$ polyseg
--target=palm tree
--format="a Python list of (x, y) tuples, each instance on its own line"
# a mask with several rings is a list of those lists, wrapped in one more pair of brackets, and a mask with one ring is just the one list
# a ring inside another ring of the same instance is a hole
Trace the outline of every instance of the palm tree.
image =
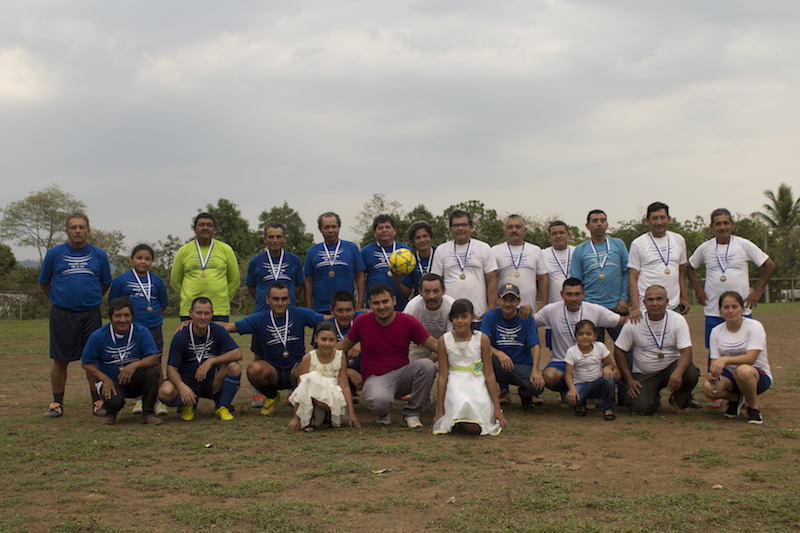
[(763, 193), (770, 202), (763, 205), (764, 211), (755, 213), (756, 215), (773, 229), (791, 230), (797, 227), (800, 223), (800, 197), (795, 202), (791, 188), (784, 183), (779, 186), (777, 195), (770, 190), (767, 190)]

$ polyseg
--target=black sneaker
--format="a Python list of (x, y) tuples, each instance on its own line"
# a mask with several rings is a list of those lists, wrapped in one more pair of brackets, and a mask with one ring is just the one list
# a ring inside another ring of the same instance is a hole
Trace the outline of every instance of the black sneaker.
[(734, 402), (729, 399), (727, 408), (724, 414), (725, 417), (730, 418), (734, 418), (738, 417), (741, 411), (742, 406), (745, 400), (743, 395), (740, 394), (738, 400)]
[(525, 411), (532, 411), (535, 409), (532, 398), (521, 397), (521, 402), (522, 410)]
[(758, 409), (752, 408), (748, 408), (748, 418), (747, 423), (752, 424), (762, 424), (763, 420)]

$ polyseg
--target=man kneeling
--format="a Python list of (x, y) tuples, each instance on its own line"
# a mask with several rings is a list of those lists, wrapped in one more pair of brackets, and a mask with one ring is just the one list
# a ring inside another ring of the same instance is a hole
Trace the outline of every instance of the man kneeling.
[(125, 398), (137, 398), (141, 395), (143, 403), (142, 423), (157, 425), (163, 423), (154, 413), (154, 409), (158, 384), (158, 350), (149, 331), (145, 328), (137, 327), (132, 324), (134, 314), (133, 303), (127, 297), (120, 297), (110, 301), (109, 310), (110, 325), (99, 328), (91, 335), (83, 351), (81, 360), (83, 368), (94, 378), (106, 412), (101, 421), (107, 425), (116, 424), (116, 414), (125, 406)]
[(159, 399), (164, 403), (171, 406), (183, 405), (181, 418), (186, 421), (192, 421), (198, 398), (209, 398), (215, 401), (217, 418), (227, 421), (234, 419), (229, 410), (232, 401), (240, 385), (241, 367), (239, 362), (242, 358), (241, 351), (228, 332), (221, 326), (212, 322), (213, 310), (211, 301), (204, 297), (198, 297), (192, 303), (189, 315), (191, 322), (174, 336), (170, 347), (167, 371), (167, 380), (163, 382), (158, 392)]

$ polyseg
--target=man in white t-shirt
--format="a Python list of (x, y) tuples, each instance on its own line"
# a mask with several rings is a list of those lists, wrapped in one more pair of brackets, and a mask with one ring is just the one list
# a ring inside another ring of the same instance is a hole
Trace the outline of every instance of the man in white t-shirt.
[[(420, 293), (409, 301), (403, 312), (416, 318), (428, 332), (431, 336), (438, 339), (447, 331), (452, 331), (452, 324), (449, 319), (450, 312), (454, 299), (445, 293), (444, 282), (441, 277), (435, 274), (427, 273), (420, 278)], [(409, 362), (427, 357), (434, 361), (438, 361), (438, 355), (427, 348), (411, 342), (409, 349)]]
[[(646, 312), (637, 323), (628, 322), (623, 327), (615, 343), (615, 357), (623, 378), (627, 384), (628, 406), (633, 413), (652, 415), (660, 406), (660, 391), (666, 387), (671, 394), (669, 402), (680, 413), (689, 406), (692, 391), (699, 379), (699, 370), (692, 362), (692, 351), (690, 331), (685, 318), (678, 313), (667, 309), (668, 301), (667, 291), (662, 286), (654, 285), (644, 291), (644, 303)], [(633, 371), (628, 368), (625, 353), (632, 350), (633, 355)]]
[[(568, 244), (571, 234), (566, 223), (559, 219), (550, 223), (548, 227), (548, 239), (552, 246), (547, 248), (543, 251), (548, 278), (549, 293), (547, 303), (558, 302), (561, 298), (561, 292), (564, 281), (570, 277), (571, 264), (575, 247)], [(547, 348), (552, 348), (551, 329), (546, 327), (545, 334), (545, 343)]]
[(471, 233), (474, 228), (471, 215), (465, 211), (457, 209), (449, 214), (449, 226), (453, 240), (447, 242), (438, 247), (431, 266), (431, 272), (437, 274), (443, 278), (449, 294), (453, 299), (466, 298), (472, 302), (478, 327), (483, 316), (487, 311), (496, 307), (497, 301), (497, 264), (491, 248), (487, 243), (471, 238)]
[(549, 288), (547, 268), (541, 248), (537, 245), (525, 242), (524, 238), (527, 231), (526, 223), (523, 217), (514, 213), (506, 218), (503, 231), (507, 241), (491, 248), (498, 266), (497, 282), (499, 287), (509, 283), (518, 287), (521, 292), (521, 304), (519, 310), (520, 318), (524, 320), (532, 313), (536, 312), (537, 287), (542, 296), (543, 306), (548, 303)]
[(671, 221), (668, 205), (660, 202), (654, 202), (648, 206), (646, 221), (650, 229), (648, 233), (640, 236), (631, 243), (628, 262), (629, 271), (630, 311), (630, 321), (637, 323), (642, 316), (644, 292), (649, 286), (658, 285), (663, 286), (669, 295), (668, 309), (675, 310), (682, 314), (688, 313), (689, 305), (686, 287), (686, 272), (687, 254), (685, 240), (681, 235), (666, 230)]
[[(765, 289), (775, 268), (775, 264), (767, 254), (749, 240), (732, 235), (734, 224), (729, 210), (720, 207), (711, 213), (710, 227), (715, 236), (698, 247), (688, 261), (687, 275), (694, 289), (697, 301), (704, 306), (705, 322), (705, 347), (709, 348), (709, 337), (712, 329), (724, 321), (719, 310), (719, 298), (722, 293), (730, 290), (738, 292), (745, 299), (745, 316), (751, 316), (751, 309), (755, 308)], [(762, 268), (762, 273), (756, 288), (751, 290), (749, 278), (749, 261)], [(705, 286), (700, 285), (695, 270), (706, 264)]]
[(561, 394), (562, 398), (569, 391), (564, 379), (566, 369), (565, 356), (569, 348), (576, 345), (575, 326), (582, 320), (590, 320), (598, 327), (613, 328), (625, 324), (626, 318), (600, 305), (583, 301), (585, 294), (582, 281), (577, 278), (569, 278), (564, 281), (561, 293), (562, 301), (551, 303), (545, 306), (535, 314), (534, 319), (538, 326), (544, 325), (552, 330), (552, 343), (550, 361), (542, 373), (546, 387)]

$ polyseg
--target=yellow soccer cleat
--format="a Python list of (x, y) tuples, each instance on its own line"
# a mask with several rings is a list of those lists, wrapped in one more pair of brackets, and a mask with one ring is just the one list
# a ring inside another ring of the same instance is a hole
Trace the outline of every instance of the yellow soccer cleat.
[(264, 401), (264, 405), (260, 412), (261, 416), (267, 416), (273, 413), (280, 399), (280, 395), (275, 398), (266, 398)]
[(228, 408), (224, 406), (220, 406), (216, 411), (216, 417), (224, 421), (229, 421), (234, 419), (233, 415), (229, 412)]
[(192, 421), (195, 415), (194, 410), (195, 410), (194, 406), (190, 405), (184, 405), (182, 408), (182, 412), (181, 417), (183, 421)]

